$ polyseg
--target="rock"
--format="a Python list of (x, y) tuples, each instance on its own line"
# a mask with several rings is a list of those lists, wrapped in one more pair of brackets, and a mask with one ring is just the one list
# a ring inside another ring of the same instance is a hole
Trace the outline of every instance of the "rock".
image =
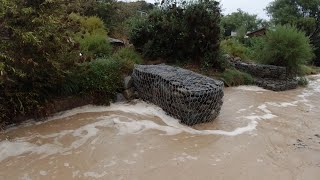
[(224, 89), (223, 82), (180, 68), (173, 67), (161, 64), (163, 65), (136, 65), (133, 72), (132, 77), (134, 86), (138, 93), (140, 98), (144, 100), (149, 101), (159, 106), (170, 115), (181, 120), (179, 122), (189, 125), (197, 124), (214, 120), (219, 114), (222, 105), (223, 89)]
[(239, 57), (235, 57), (234, 60), (235, 62), (240, 61), (241, 61), (241, 58)]
[(118, 94), (117, 92), (115, 101), (118, 102), (125, 102), (126, 100), (126, 99), (123, 94), (119, 93)]
[(123, 91), (123, 93), (124, 97), (128, 100), (130, 100), (134, 98), (134, 89), (132, 88), (128, 89), (127, 89)]
[(131, 76), (128, 76), (124, 78), (124, 89), (127, 89), (125, 90), (132, 88), (133, 86), (133, 81)]

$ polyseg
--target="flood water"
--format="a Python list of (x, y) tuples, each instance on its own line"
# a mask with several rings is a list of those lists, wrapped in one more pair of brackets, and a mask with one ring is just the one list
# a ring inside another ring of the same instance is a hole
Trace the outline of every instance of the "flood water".
[(309, 87), (283, 92), (274, 92), (261, 89), (257, 87), (245, 86), (225, 89), (224, 104), (220, 115), (214, 122), (198, 125), (191, 128), (179, 124), (177, 120), (166, 115), (160, 108), (142, 101), (136, 101), (129, 104), (113, 104), (109, 107), (97, 106), (86, 106), (60, 113), (44, 122), (36, 122), (30, 121), (17, 127), (13, 127), (0, 134), (0, 179), (7, 180), (26, 179), (112, 179), (147, 180), (151, 179), (172, 180), (188, 179), (243, 180), (320, 180), (320, 76), (311, 76)]

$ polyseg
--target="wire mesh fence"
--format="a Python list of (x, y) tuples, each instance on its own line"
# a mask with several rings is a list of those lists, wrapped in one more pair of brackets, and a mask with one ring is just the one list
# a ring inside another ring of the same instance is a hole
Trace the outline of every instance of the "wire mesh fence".
[(193, 125), (214, 120), (219, 114), (223, 103), (222, 99), (224, 94), (223, 92), (224, 86), (223, 82), (195, 73), (191, 71), (166, 65), (136, 65), (133, 72), (132, 76), (134, 83), (134, 85), (139, 94), (139, 97), (146, 101), (151, 102), (159, 106), (170, 115), (178, 119), (180, 119), (181, 123), (188, 125)]

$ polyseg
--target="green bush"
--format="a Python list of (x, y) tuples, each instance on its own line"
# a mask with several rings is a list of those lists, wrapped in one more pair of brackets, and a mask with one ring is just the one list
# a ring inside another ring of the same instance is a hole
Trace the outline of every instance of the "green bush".
[(79, 59), (79, 52), (78, 45), (74, 40), (72, 36), (79, 28), (79, 24), (72, 22), (66, 13), (65, 8), (59, 1), (52, 1), (38, 0), (36, 4), (32, 1), (26, 1), (14, 0), (6, 1), (0, 0), (0, 17), (0, 60), (1, 64), (0, 71), (0, 124), (3, 122), (12, 122), (13, 118), (19, 116), (24, 116), (37, 111), (41, 105), (53, 96), (56, 95), (57, 87), (64, 81), (64, 77)]
[(301, 75), (309, 75), (318, 74), (320, 71), (320, 69), (318, 67), (303, 65), (302, 64), (300, 68), (301, 70)]
[(234, 69), (228, 69), (223, 72), (222, 77), (227, 86), (231, 86), (246, 85), (253, 84), (253, 80), (254, 81), (251, 75), (244, 72), (239, 71)]
[(263, 37), (254, 37), (250, 38), (245, 41), (245, 45), (248, 49), (248, 56), (250, 59), (251, 60), (255, 61), (259, 63), (261, 62), (261, 58), (259, 52), (260, 54), (261, 50), (265, 47), (265, 42)]
[(162, 58), (168, 60), (185, 62), (191, 60), (197, 63), (203, 63), (204, 59), (213, 66), (217, 64), (217, 55), (219, 50), (220, 36), (220, 10), (219, 3), (215, 1), (198, 1), (178, 6), (175, 4), (165, 3), (159, 8), (150, 13), (148, 17), (144, 20), (136, 23), (133, 27), (130, 35), (130, 39), (134, 46), (144, 54), (147, 58)]
[(81, 21), (80, 21), (83, 28), (84, 29), (89, 33), (92, 34), (100, 34), (107, 35), (107, 31), (102, 20), (98, 17), (94, 16), (89, 16), (91, 17), (86, 17), (81, 19)]
[(102, 20), (96, 16), (92, 16), (88, 17), (80, 16), (79, 14), (71, 13), (68, 17), (78, 24), (80, 24), (80, 30), (75, 35), (75, 39), (80, 43), (81, 53), (86, 57), (93, 59), (97, 57), (101, 57), (110, 56), (112, 52), (112, 47), (108, 41), (107, 38), (107, 31)]
[(62, 87), (62, 93), (68, 95), (81, 94), (88, 95), (86, 94), (97, 95), (103, 97), (102, 102), (106, 103), (114, 96), (118, 89), (122, 88), (122, 74), (124, 65), (119, 61), (114, 58), (110, 57), (108, 58), (97, 59), (87, 63), (83, 63), (74, 68), (68, 77), (67, 77), (65, 82)]
[(141, 64), (143, 63), (143, 59), (141, 55), (138, 53), (132, 48), (123, 48), (119, 50), (112, 56), (114, 57), (119, 61), (121, 61), (123, 63), (125, 71), (124, 69), (124, 71), (129, 73), (130, 72), (131, 72), (134, 67), (134, 64)]
[(111, 44), (107, 41), (107, 36), (103, 35), (95, 34), (91, 34), (87, 35), (82, 39), (79, 40), (80, 44), (81, 51), (84, 55), (95, 58), (96, 57), (101, 57), (110, 56), (112, 53), (112, 48)]
[(263, 37), (264, 43), (264, 47), (257, 52), (262, 63), (274, 65), (287, 67), (289, 74), (294, 75), (298, 74), (301, 70), (300, 67), (308, 62), (314, 57), (312, 45), (311, 47), (310, 43), (310, 39), (306, 36), (304, 32), (298, 30), (294, 27), (290, 26), (276, 26), (275, 30), (269, 30), (264, 38)]
[(231, 39), (226, 39), (222, 41), (221, 42), (220, 46), (222, 50), (222, 51), (234, 57), (239, 57), (243, 60), (248, 60), (249, 49), (235, 39), (233, 38), (229, 38)]

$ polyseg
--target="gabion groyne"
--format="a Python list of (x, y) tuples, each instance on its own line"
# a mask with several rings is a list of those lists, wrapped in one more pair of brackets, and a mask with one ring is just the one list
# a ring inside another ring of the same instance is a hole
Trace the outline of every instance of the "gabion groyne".
[(132, 76), (135, 88), (142, 99), (153, 103), (159, 106), (170, 115), (180, 120), (181, 123), (188, 125), (192, 125), (212, 121), (219, 115), (223, 102), (222, 100), (224, 93), (223, 94), (224, 85), (222, 81), (216, 80), (184, 69), (161, 64), (162, 65), (135, 65)]

